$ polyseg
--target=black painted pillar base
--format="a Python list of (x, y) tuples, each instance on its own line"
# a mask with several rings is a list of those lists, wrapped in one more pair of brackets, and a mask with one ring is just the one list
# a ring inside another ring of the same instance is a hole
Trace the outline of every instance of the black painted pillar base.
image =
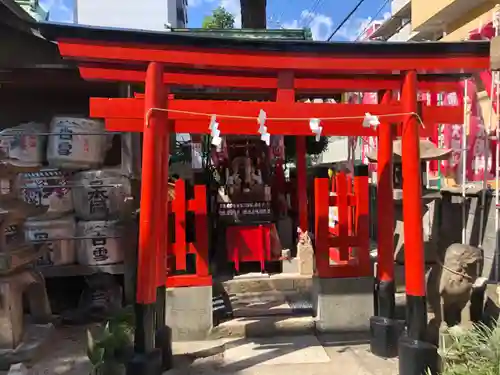
[(415, 340), (404, 335), (400, 338), (398, 347), (399, 357), (399, 375), (425, 375), (429, 374), (436, 375), (438, 374), (438, 369), (439, 357), (437, 347), (427, 342), (419, 340)]
[(163, 371), (162, 370), (162, 354), (159, 349), (155, 349), (147, 353), (135, 353), (133, 358), (127, 363), (126, 370), (126, 375), (161, 375)]
[(161, 350), (154, 348), (155, 344), (155, 304), (134, 304), (135, 318), (134, 357), (127, 363), (126, 370), (126, 375), (162, 375), (162, 355)]
[(472, 322), (477, 324), (484, 321), (484, 306), (485, 296), (487, 284), (485, 284), (477, 288), (473, 288), (470, 300), (470, 317)]
[(405, 322), (403, 321), (377, 316), (370, 317), (370, 351), (375, 355), (384, 358), (392, 358), (398, 356), (398, 342), (405, 328)]
[(407, 294), (406, 308), (407, 316), (407, 329), (405, 333), (401, 338), (398, 345), (399, 363), (399, 375), (417, 375), (438, 374), (438, 369), (439, 357), (437, 347), (430, 343), (425, 341), (427, 334), (427, 316), (426, 299), (424, 295), (413, 295)]
[(371, 351), (373, 354), (383, 358), (392, 358), (398, 356), (398, 341), (405, 327), (405, 321), (394, 320), (395, 312), (395, 285), (393, 281), (376, 281), (375, 287), (374, 306), (376, 316), (370, 317), (370, 334), (371, 332), (370, 343)]
[(161, 327), (156, 330), (155, 340), (155, 344), (156, 348), (160, 350), (161, 354), (162, 365), (161, 366), (163, 371), (167, 371), (173, 368), (173, 363), (172, 340), (172, 331), (170, 327), (165, 325), (165, 326)]
[(169, 371), (173, 366), (172, 341), (172, 331), (170, 327), (166, 325), (166, 286), (161, 286), (157, 288), (155, 323), (155, 347), (160, 350), (162, 357), (162, 371)]

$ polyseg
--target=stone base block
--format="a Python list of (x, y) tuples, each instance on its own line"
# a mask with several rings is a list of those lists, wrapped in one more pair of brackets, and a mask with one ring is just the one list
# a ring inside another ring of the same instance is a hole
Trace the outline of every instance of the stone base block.
[(373, 297), (374, 289), (374, 277), (346, 278), (323, 278), (313, 277), (313, 307), (316, 320), (316, 328), (318, 332), (342, 332), (369, 331), (370, 327), (370, 317), (374, 315), (374, 301)]
[(282, 272), (286, 274), (297, 274), (299, 269), (298, 260), (297, 258), (292, 258), (290, 259), (283, 259), (282, 262)]
[(212, 296), (212, 286), (201, 286), (199, 287), (191, 287), (167, 288), (166, 299), (166, 325), (172, 328), (172, 337), (173, 341), (181, 341), (202, 340), (208, 337), (212, 329), (213, 325)]

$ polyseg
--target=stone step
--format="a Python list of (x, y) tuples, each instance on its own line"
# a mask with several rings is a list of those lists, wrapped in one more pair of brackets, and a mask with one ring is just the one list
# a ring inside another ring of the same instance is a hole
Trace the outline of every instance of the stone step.
[(263, 316), (286, 315), (293, 316), (311, 314), (312, 309), (311, 298), (311, 294), (306, 292), (286, 291), (282, 292), (270, 291), (271, 292), (243, 293), (230, 296), (234, 317), (254, 317)]
[(274, 292), (309, 292), (312, 286), (312, 277), (298, 274), (278, 274), (274, 275), (258, 274), (249, 274), (237, 276), (230, 280), (222, 282), (226, 291), (229, 295), (251, 293)]
[(277, 303), (273, 304), (265, 303), (253, 305), (245, 306), (233, 306), (233, 314), (235, 318), (251, 317), (274, 316), (279, 315), (283, 316), (286, 315), (290, 316), (293, 315), (293, 311), (288, 303), (283, 303), (281, 304)]
[(242, 318), (237, 318), (223, 323), (213, 329), (210, 335), (210, 339), (234, 338), (237, 337), (242, 338), (249, 337), (266, 337), (313, 334), (315, 331), (315, 319), (311, 316), (288, 316), (277, 315), (273, 316), (264, 316), (252, 318), (248, 317)]
[[(291, 299), (296, 299), (300, 294), (294, 291), (268, 291), (266, 292), (249, 292), (245, 293), (229, 294), (229, 297), (233, 305), (238, 304), (253, 304), (267, 302), (276, 302), (283, 303)], [(311, 294), (307, 294), (303, 294), (309, 296)]]

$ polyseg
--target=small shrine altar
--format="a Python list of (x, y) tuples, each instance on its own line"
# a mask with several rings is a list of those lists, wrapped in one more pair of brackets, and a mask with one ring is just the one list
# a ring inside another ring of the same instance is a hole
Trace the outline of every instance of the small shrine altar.
[(257, 136), (228, 136), (221, 139), (221, 144), (212, 149), (211, 160), (219, 175), (218, 189), (213, 197), (218, 222), (217, 227), (218, 237), (224, 239), (219, 244), (225, 244), (225, 249), (218, 248), (217, 251), (225, 251), (227, 261), (233, 264), (237, 273), (240, 268), (240, 262), (259, 262), (261, 271), (265, 269), (266, 262), (279, 259), (281, 255), (281, 246), (276, 227), (276, 219), (287, 212), (283, 191), (276, 187), (285, 181), (282, 168), (284, 155), (283, 137), (277, 136), (271, 137), (268, 145)]

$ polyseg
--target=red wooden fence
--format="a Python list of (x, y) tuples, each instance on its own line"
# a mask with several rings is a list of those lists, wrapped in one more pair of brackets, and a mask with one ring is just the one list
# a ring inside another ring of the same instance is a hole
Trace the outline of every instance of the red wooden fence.
[[(330, 193), (329, 178), (316, 178), (314, 183), (315, 211), (315, 251), (317, 275), (321, 277), (330, 278), (370, 276), (372, 272), (369, 251), (369, 203), (368, 176), (362, 175), (354, 176), (354, 181), (344, 173), (340, 173), (335, 176)], [(329, 215), (330, 207), (338, 207), (338, 222), (335, 228), (329, 228)]]
[[(206, 187), (203, 185), (194, 185), (194, 198), (190, 200), (186, 200), (186, 185), (184, 180), (177, 180), (175, 184), (175, 194), (172, 201), (168, 205), (169, 214), (173, 213), (174, 220), (175, 242), (169, 241), (167, 249), (167, 266), (166, 287), (208, 286), (212, 284), (212, 278), (209, 272), (208, 235), (208, 223), (207, 210)], [(180, 271), (185, 271), (187, 266), (186, 258), (187, 254), (195, 254), (196, 274), (176, 275), (169, 272), (173, 269)], [(194, 225), (195, 241), (191, 243), (187, 243), (186, 234), (187, 221), (186, 216), (187, 212), (193, 212), (195, 216)]]

